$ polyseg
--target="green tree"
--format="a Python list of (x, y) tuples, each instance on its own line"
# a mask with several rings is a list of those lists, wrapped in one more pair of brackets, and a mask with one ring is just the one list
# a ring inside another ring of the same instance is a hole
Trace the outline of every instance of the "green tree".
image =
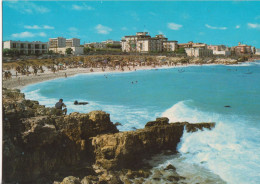
[(52, 50), (48, 50), (48, 54), (51, 55), (55, 52)]
[(186, 52), (184, 48), (180, 48), (176, 50), (175, 53), (178, 54), (185, 54)]
[(84, 47), (83, 52), (84, 50), (84, 54), (86, 54), (90, 52), (91, 50), (92, 49), (88, 47)]
[(65, 52), (67, 54), (72, 54), (72, 50), (73, 52), (72, 48), (67, 48)]

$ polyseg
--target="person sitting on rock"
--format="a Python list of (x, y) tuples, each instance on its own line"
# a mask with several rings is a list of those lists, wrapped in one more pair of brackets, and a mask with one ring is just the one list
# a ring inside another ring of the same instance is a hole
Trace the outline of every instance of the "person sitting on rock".
[(60, 99), (59, 102), (56, 103), (55, 106), (56, 109), (59, 109), (62, 110), (62, 112), (66, 115), (67, 111), (67, 108), (64, 108), (63, 111), (62, 109), (62, 107), (66, 107), (67, 106), (63, 103), (63, 99)]

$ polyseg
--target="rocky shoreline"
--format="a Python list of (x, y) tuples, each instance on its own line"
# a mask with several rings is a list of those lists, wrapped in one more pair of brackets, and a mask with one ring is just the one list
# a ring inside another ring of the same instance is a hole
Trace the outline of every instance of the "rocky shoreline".
[(61, 115), (61, 111), (54, 108), (47, 108), (36, 101), (26, 100), (23, 94), (18, 90), (3, 89), (3, 183), (41, 183), (69, 184), (108, 183), (114, 184), (121, 183), (149, 183), (158, 182), (162, 180), (169, 183), (185, 183), (185, 177), (181, 176), (176, 172), (176, 168), (170, 164), (162, 170), (151, 172), (151, 166), (142, 161), (158, 153), (166, 152), (172, 154), (176, 153), (176, 147), (179, 142), (184, 130), (191, 132), (199, 130), (214, 128), (215, 123), (205, 123), (191, 124), (187, 122), (183, 122), (169, 123), (168, 118), (158, 118), (154, 121), (148, 122), (144, 129), (140, 129), (133, 131), (119, 132), (115, 125), (110, 120), (110, 115), (102, 111), (94, 111), (84, 114), (74, 112), (69, 115)]

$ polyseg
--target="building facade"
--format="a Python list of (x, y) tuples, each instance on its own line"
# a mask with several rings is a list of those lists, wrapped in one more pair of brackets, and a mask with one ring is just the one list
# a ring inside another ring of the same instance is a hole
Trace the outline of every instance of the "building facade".
[(161, 34), (154, 37), (151, 37), (148, 32), (137, 32), (136, 35), (126, 36), (123, 38), (121, 42), (122, 46), (122, 51), (125, 52), (138, 52), (142, 53), (153, 52), (174, 51), (175, 51), (177, 47), (177, 41), (168, 41), (168, 38)]
[(111, 40), (108, 40), (100, 42), (96, 42), (88, 43), (84, 44), (84, 47), (94, 48), (99, 49), (103, 49), (107, 48), (107, 46), (108, 44), (113, 45), (121, 45), (121, 42), (120, 41), (116, 41), (109, 39)]
[(167, 42), (163, 42), (163, 51), (169, 51), (167, 52), (175, 51), (178, 47), (178, 41), (165, 41)]
[(3, 45), (3, 48), (12, 49), (18, 50), (19, 54), (25, 55), (38, 54), (46, 54), (48, 51), (48, 43), (46, 42), (35, 41), (31, 42), (25, 41), (15, 41), (9, 40), (11, 41), (5, 41)]
[(232, 50), (233, 54), (238, 55), (236, 56), (245, 55), (249, 55), (254, 54), (252, 51), (252, 47), (249, 45), (243, 44), (242, 45), (239, 41), (238, 46), (232, 47), (231, 52)]
[(64, 54), (64, 55), (66, 54), (66, 50), (67, 48), (71, 48), (72, 50), (72, 55), (81, 55), (85, 52), (83, 52), (83, 47), (64, 47), (60, 48), (49, 48), (49, 50), (51, 50), (56, 53), (60, 54)]
[(66, 47), (79, 47), (80, 45), (80, 39), (76, 38), (72, 38), (70, 39), (66, 39)]
[(49, 48), (59, 48), (66, 47), (66, 38), (60, 37), (56, 37), (58, 38), (50, 38), (49, 41)]

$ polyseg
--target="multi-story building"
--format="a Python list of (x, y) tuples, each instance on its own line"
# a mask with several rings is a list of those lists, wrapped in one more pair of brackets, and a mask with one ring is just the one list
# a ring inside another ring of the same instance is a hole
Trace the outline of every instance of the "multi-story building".
[(208, 45), (207, 48), (211, 50), (213, 50), (213, 55), (224, 56), (230, 56), (231, 54), (231, 52), (229, 48), (224, 45)]
[(80, 47), (80, 39), (75, 38), (67, 39), (62, 37), (59, 37), (55, 38), (50, 38), (49, 41), (49, 50), (51, 50), (55, 53), (64, 54), (66, 54), (66, 50), (67, 48), (71, 48), (72, 50), (72, 54), (74, 55), (78, 55), (83, 54), (83, 47)]
[(178, 41), (167, 41), (163, 42), (163, 51), (175, 51), (178, 47)]
[(187, 56), (194, 57), (209, 57), (213, 55), (213, 51), (214, 50), (208, 49), (207, 44), (203, 43), (193, 43), (191, 40), (190, 42), (181, 44), (178, 44), (179, 48), (184, 48), (186, 52)]
[(155, 37), (151, 37), (148, 32), (137, 32), (136, 35), (126, 36), (122, 39), (122, 51), (125, 52), (139, 52), (143, 53), (150, 52), (155, 52), (170, 51), (174, 51), (177, 47), (177, 41), (168, 41), (168, 37), (167, 39), (164, 35), (156, 35)]
[(80, 45), (80, 39), (76, 38), (72, 38), (70, 39), (66, 39), (66, 47), (79, 47)]
[(244, 44), (241, 44), (239, 41), (238, 46), (232, 47), (231, 50), (233, 53), (234, 54), (239, 56), (240, 55), (249, 55), (253, 54), (252, 49), (252, 47), (248, 45)]
[(255, 49), (255, 55), (260, 55), (260, 49)]
[(66, 47), (66, 38), (60, 37), (56, 37), (58, 38), (50, 38), (49, 41), (49, 48), (59, 48)]
[(108, 44), (113, 45), (121, 45), (121, 42), (120, 41), (116, 41), (109, 39), (111, 40), (108, 40), (100, 42), (96, 42), (88, 43), (84, 44), (84, 47), (94, 48), (101, 49), (107, 48), (107, 46)]
[(31, 42), (25, 41), (15, 41), (9, 40), (11, 41), (5, 41), (3, 45), (3, 48), (12, 49), (18, 50), (19, 54), (31, 55), (29, 54), (44, 54), (48, 52), (48, 43), (46, 42), (35, 41)]

